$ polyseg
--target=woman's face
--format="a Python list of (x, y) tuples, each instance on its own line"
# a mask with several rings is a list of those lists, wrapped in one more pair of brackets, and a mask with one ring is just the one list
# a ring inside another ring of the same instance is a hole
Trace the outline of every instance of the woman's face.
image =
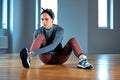
[(44, 13), (41, 15), (42, 23), (45, 29), (50, 29), (51, 28), (53, 23), (53, 19), (46, 13)]

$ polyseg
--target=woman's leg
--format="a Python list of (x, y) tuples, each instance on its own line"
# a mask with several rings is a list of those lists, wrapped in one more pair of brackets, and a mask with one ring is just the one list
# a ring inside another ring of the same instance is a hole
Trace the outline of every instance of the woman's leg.
[(39, 34), (35, 40), (33, 41), (31, 46), (30, 51), (39, 49), (42, 45), (45, 46), (46, 44), (46, 40), (44, 35), (40, 34)]
[[(41, 46), (45, 46), (46, 44), (46, 40), (44, 35), (40, 34), (39, 34), (35, 40), (33, 42), (31, 46), (30, 51), (39, 49)], [(43, 54), (40, 54), (39, 57), (43, 63), (44, 62), (46, 64), (50, 63), (52, 59), (52, 58), (51, 54), (47, 53)]]
[[(44, 62), (45, 64), (61, 64), (65, 62), (68, 60), (68, 58), (69, 58), (72, 51), (72, 47), (71, 46), (70, 43), (72, 43), (71, 41), (73, 40), (69, 40), (68, 43), (65, 45), (65, 47), (59, 52), (50, 53), (49, 57), (47, 54), (41, 54), (41, 55), (39, 55), (40, 59), (42, 60), (42, 62)], [(51, 60), (48, 60), (48, 59), (51, 59)], [(50, 56), (51, 55), (51, 56)], [(47, 60), (46, 60), (47, 59)]]
[(71, 38), (68, 42), (63, 49), (63, 53), (67, 55), (67, 54), (70, 55), (70, 54), (73, 49), (74, 54), (79, 58), (79, 57), (82, 53), (83, 55), (82, 50), (80, 47), (80, 46), (75, 38)]
[(75, 38), (71, 38), (67, 43), (61, 52), (57, 52), (57, 53), (53, 55), (54, 60), (53, 58), (53, 62), (55, 62), (59, 64), (61, 64), (67, 61), (70, 56), (70, 55), (73, 49), (74, 54), (78, 57), (82, 54), (82, 51), (76, 39)]
[[(79, 58), (79, 61), (77, 66), (78, 68), (83, 68), (86, 69), (86, 68), (93, 68), (93, 65), (92, 64), (88, 63), (88, 61), (87, 61), (87, 56), (86, 56), (82, 53), (82, 49), (80, 47), (77, 41), (75, 38), (70, 39), (69, 41), (64, 48), (64, 50), (63, 50), (64, 52), (62, 52), (68, 56), (70, 55), (70, 50), (73, 50), (74, 53)], [(71, 48), (71, 49), (70, 49)]]
[[(29, 53), (27, 48), (23, 48), (20, 52), (20, 56), (22, 63), (23, 67), (28, 68), (30, 67), (30, 63), (32, 56), (32, 50), (36, 50), (40, 48), (41, 46), (45, 46), (46, 44), (46, 40), (44, 36), (45, 35), (39, 34), (35, 40), (33, 42), (30, 49), (30, 51)], [(47, 55), (50, 56), (52, 55)], [(48, 60), (50, 60), (49, 58)]]

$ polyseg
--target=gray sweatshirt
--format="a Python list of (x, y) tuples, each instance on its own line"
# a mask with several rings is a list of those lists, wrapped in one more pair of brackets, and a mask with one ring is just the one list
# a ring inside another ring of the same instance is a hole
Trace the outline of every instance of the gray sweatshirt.
[(35, 31), (33, 36), (34, 40), (36, 38), (38, 34), (43, 34), (45, 36), (47, 44), (46, 42), (46, 46), (42, 47), (42, 46), (37, 50), (33, 50), (32, 52), (33, 56), (35, 56), (39, 54), (47, 53), (50, 52), (48, 53), (53, 52), (57, 52), (61, 51), (62, 47), (61, 41), (62, 43), (63, 35), (64, 31), (63, 28), (58, 25), (54, 24), (53, 24), (52, 28), (48, 30), (43, 27), (43, 26), (36, 30)]

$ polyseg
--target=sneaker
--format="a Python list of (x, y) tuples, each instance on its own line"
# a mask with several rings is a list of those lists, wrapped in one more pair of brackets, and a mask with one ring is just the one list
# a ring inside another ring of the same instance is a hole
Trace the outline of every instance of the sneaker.
[(22, 62), (23, 67), (25, 68), (29, 68), (30, 64), (31, 58), (29, 55), (28, 49), (27, 48), (23, 48), (20, 53), (20, 57)]
[(78, 68), (87, 69), (93, 68), (93, 65), (89, 63), (88, 62), (86, 57), (85, 59), (83, 59), (79, 60), (79, 62), (77, 66)]

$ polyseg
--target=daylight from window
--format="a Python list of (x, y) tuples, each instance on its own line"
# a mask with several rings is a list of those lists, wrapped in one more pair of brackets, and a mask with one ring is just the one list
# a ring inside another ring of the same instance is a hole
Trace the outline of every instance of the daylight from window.
[(114, 20), (113, 15), (114, 17), (113, 10), (113, 0), (98, 0), (98, 27), (100, 28), (109, 29), (113, 29), (113, 18)]
[(107, 0), (98, 0), (98, 26), (101, 27), (107, 27)]
[(2, 0), (2, 5), (3, 3), (2, 8), (2, 27), (5, 29), (7, 29), (7, 0)]

